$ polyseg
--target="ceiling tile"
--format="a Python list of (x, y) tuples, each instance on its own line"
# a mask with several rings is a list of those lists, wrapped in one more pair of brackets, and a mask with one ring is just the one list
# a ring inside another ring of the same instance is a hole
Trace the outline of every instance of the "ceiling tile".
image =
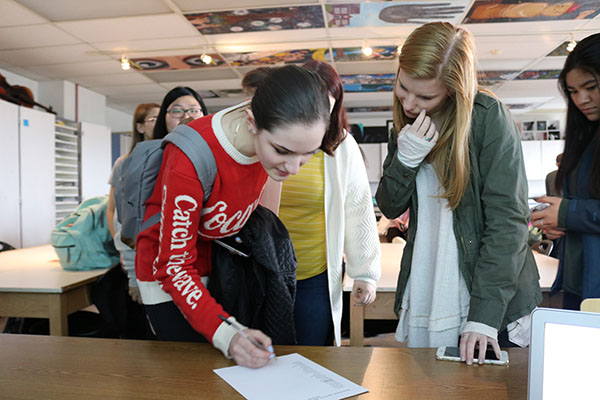
[(128, 16), (157, 14), (171, 12), (171, 9), (161, 0), (104, 0), (100, 1), (78, 0), (15, 0), (28, 8), (51, 21), (64, 21)]
[(94, 89), (108, 96), (120, 96), (124, 98), (128, 96), (132, 96), (147, 95), (147, 94), (164, 96), (166, 94), (167, 90), (159, 84), (153, 83), (146, 83), (148, 84), (132, 85), (106, 86), (105, 87)]
[(488, 59), (478, 59), (476, 67), (478, 71), (488, 71), (493, 70), (498, 71), (507, 70), (505, 71), (514, 70), (520, 70), (526, 67), (532, 60), (528, 58), (518, 59), (499, 59), (492, 58)]
[(54, 26), (50, 24), (41, 24), (39, 25), (20, 26), (4, 27), (0, 28), (0, 50), (29, 48), (51, 46), (80, 43), (80, 41)]
[(74, 82), (92, 89), (96, 87), (114, 86), (118, 86), (134, 84), (152, 83), (152, 81), (141, 73), (137, 73), (133, 71), (129, 74), (108, 75), (94, 76), (88, 76), (78, 77), (72, 80)]
[(37, 24), (46, 23), (48, 21), (19, 4), (18, 4), (11, 0), (0, 0), (0, 27), (9, 26), (19, 26)]
[(68, 80), (75, 77), (86, 76), (109, 74), (129, 73), (129, 71), (122, 70), (119, 60), (107, 59), (105, 60), (101, 60), (89, 62), (74, 62), (48, 65), (34, 66), (29, 66), (25, 68), (28, 70), (45, 75), (50, 78), (63, 79)]
[(475, 35), (476, 42), (477, 56), (478, 60), (485, 60), (490, 59), (494, 60), (507, 59), (533, 59), (545, 56), (564, 41), (565, 35), (540, 34), (524, 35), (499, 35), (487, 36)]
[(14, 50), (0, 51), (0, 60), (5, 60), (13, 65), (26, 67), (39, 65), (54, 64), (62, 64), (66, 62), (105, 61), (111, 58), (98, 53), (95, 49), (88, 45), (84, 44), (78, 45), (49, 47), (30, 49)]
[(360, 74), (395, 74), (397, 71), (397, 61), (379, 61), (377, 62), (336, 62), (336, 69), (339, 75)]
[(182, 70), (170, 71), (147, 73), (147, 76), (157, 82), (191, 81), (209, 80), (218, 79), (234, 79), (239, 77), (229, 68), (213, 68), (211, 69), (202, 69)]
[(166, 55), (177, 55), (197, 52), (201, 49), (207, 47), (204, 39), (195, 33), (190, 37), (167, 38), (146, 39), (138, 40), (127, 40), (119, 39), (119, 40), (95, 43), (94, 46), (99, 50), (116, 53), (127, 53), (133, 58), (140, 56), (143, 57), (153, 55), (157, 56)]
[(541, 97), (555, 97), (560, 96), (560, 94), (556, 80), (512, 80), (514, 81), (507, 82), (494, 91), (499, 97), (515, 98), (522, 97), (530, 97), (533, 95)]
[(55, 24), (75, 36), (86, 42), (92, 43), (112, 41), (122, 41), (159, 38), (173, 38), (198, 35), (198, 32), (187, 21), (182, 15), (168, 14), (164, 15), (146, 16), (116, 18), (62, 22)]

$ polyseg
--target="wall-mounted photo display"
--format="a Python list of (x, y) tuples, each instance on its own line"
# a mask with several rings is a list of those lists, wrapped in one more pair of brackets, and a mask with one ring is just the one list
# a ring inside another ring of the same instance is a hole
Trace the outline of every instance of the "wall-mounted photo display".
[(560, 120), (538, 120), (536, 121), (523, 121), (518, 125), (520, 132), (521, 140), (561, 140), (560, 125)]
[(547, 127), (547, 121), (537, 121), (536, 124), (536, 131), (546, 131)]

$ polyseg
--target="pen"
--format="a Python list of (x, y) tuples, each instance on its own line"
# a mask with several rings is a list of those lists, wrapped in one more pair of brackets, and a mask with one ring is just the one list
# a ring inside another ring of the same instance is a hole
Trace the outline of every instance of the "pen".
[(266, 350), (272, 353), (270, 357), (268, 358), (273, 358), (274, 356), (274, 352), (272, 346), (269, 346), (269, 349), (267, 349), (253, 337), (249, 335), (245, 332), (242, 330), (244, 329), (240, 324), (234, 323), (230, 321), (225, 317), (223, 315), (219, 315), (219, 318), (232, 327), (237, 330), (240, 335), (248, 340), (255, 346), (261, 350)]

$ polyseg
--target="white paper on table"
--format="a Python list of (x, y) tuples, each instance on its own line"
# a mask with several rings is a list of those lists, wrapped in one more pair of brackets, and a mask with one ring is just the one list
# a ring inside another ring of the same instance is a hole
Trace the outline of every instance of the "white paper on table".
[(368, 390), (298, 354), (293, 354), (277, 357), (261, 368), (255, 369), (239, 366), (228, 367), (213, 370), (218, 375), (248, 400), (278, 400), (282, 399), (297, 400), (315, 400), (320, 399), (335, 400), (342, 399), (364, 393)]

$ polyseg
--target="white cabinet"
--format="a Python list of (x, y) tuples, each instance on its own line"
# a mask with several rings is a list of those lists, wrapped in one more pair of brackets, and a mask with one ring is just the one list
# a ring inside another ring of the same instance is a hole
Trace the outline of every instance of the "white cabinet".
[(105, 126), (91, 123), (81, 122), (81, 174), (82, 196), (84, 200), (95, 196), (108, 194), (110, 191), (110, 186), (108, 180), (111, 170), (111, 129)]
[(0, 181), (2, 185), (0, 192), (0, 240), (19, 248), (35, 246), (49, 243), (51, 232), (61, 218), (75, 207), (80, 201), (80, 186), (84, 197), (91, 197), (108, 193), (109, 187), (107, 183), (111, 168), (110, 128), (101, 125), (81, 123), (81, 130), (85, 129), (80, 145), (76, 122), (57, 127), (53, 114), (22, 107), (0, 100)]
[(0, 182), (2, 182), (2, 188), (0, 191), (0, 240), (17, 247), (21, 247), (21, 232), (19, 194), (19, 107), (11, 103), (0, 101), (0, 141), (1, 139), (0, 154), (1, 165), (0, 168)]
[(55, 160), (54, 131), (55, 115), (23, 107), (19, 107), (19, 129), (20, 147), (19, 154), (20, 160), (21, 240), (21, 247), (30, 247), (49, 243), (51, 230), (55, 227)]

